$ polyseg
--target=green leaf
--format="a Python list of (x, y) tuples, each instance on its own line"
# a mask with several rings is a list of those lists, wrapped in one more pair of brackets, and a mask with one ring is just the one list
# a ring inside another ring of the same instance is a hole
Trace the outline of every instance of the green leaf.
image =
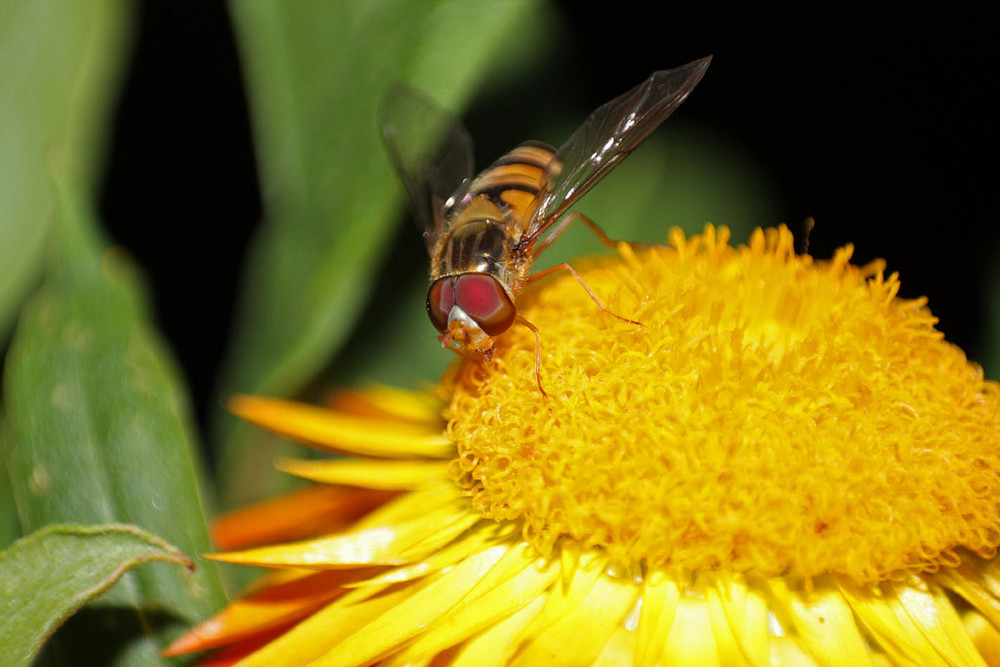
[[(267, 220), (252, 249), (237, 333), (222, 386), (223, 398), (233, 391), (286, 395), (296, 392), (318, 373), (347, 338), (372, 288), (376, 271), (396, 222), (402, 218), (402, 193), (383, 149), (376, 124), (378, 100), (391, 80), (407, 79), (453, 109), (469, 95), (475, 82), (484, 78), (492, 60), (514, 65), (543, 40), (530, 38), (538, 3), (534, 0), (469, 3), (450, 1), (379, 0), (361, 3), (345, 0), (317, 3), (290, 3), (277, 0), (251, 0), (230, 3), (247, 77)], [(232, 421), (222, 426), (224, 498), (228, 504), (259, 496), (275, 450), (242, 441), (243, 431), (232, 432)]]
[(0, 341), (5, 341), (15, 315), (27, 293), (41, 276), (44, 244), (54, 209), (54, 194), (51, 184), (52, 172), (90, 189), (96, 182), (107, 122), (109, 102), (116, 90), (125, 60), (122, 56), (129, 43), (131, 4), (123, 0), (88, 0), (84, 2), (23, 0), (6, 0), (0, 4), (0, 186), (0, 291)]
[[(174, 547), (154, 536), (133, 526), (111, 524), (99, 526), (53, 525), (38, 531), (0, 552), (0, 640), (0, 663), (13, 666), (29, 664), (51, 633), (74, 612), (109, 589), (129, 570), (145, 563), (160, 561), (179, 564), (193, 570), (193, 562)], [(191, 577), (190, 573), (181, 572), (181, 576)]]
[[(0, 550), (10, 544), (21, 535), (10, 483), (10, 478), (7, 468), (6, 460), (0, 455)], [(5, 452), (6, 426), (6, 419), (3, 413), (3, 406), (0, 404), (0, 453)]]
[[(182, 385), (164, 347), (150, 325), (139, 281), (128, 258), (119, 249), (105, 251), (80, 195), (64, 187), (49, 272), (43, 288), (26, 304), (8, 357), (4, 383), (9, 430), (6, 455), (11, 474), (13, 492), (25, 533), (52, 523), (130, 523), (164, 537), (188, 554), (210, 549), (200, 498), (200, 476)], [(146, 635), (156, 630), (158, 644), (185, 626), (217, 610), (225, 602), (214, 565), (205, 561), (192, 576), (175, 570), (151, 568), (126, 576), (127, 585), (118, 586), (101, 601), (131, 609), (142, 619), (146, 606), (153, 604), (171, 619), (151, 630), (149, 622), (140, 624)], [(121, 636), (110, 633), (107, 642), (122, 641)]]

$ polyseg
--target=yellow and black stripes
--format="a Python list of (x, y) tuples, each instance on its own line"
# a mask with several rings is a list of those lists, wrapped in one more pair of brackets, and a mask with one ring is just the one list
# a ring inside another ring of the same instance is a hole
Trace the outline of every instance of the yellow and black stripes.
[(536, 141), (529, 141), (521, 144), (496, 161), (476, 178), (471, 187), (469, 195), (471, 198), (486, 197), (506, 214), (512, 217), (522, 231), (530, 221), (533, 214), (532, 205), (543, 188), (547, 173), (547, 168), (555, 153), (555, 149), (544, 143)]
[(521, 144), (496, 161), (476, 178), (465, 195), (446, 213), (448, 234), (443, 240), (438, 255), (435, 275), (452, 275), (467, 272), (507, 273), (512, 267), (508, 266), (510, 253), (517, 241), (530, 224), (546, 181), (555, 149), (541, 142), (531, 141)]

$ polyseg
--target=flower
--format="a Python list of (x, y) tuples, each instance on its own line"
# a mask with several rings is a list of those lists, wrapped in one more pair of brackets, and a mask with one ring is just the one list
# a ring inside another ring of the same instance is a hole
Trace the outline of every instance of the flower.
[(924, 300), (899, 299), (897, 275), (884, 276), (882, 263), (851, 266), (849, 246), (822, 263), (796, 253), (787, 228), (755, 232), (747, 246), (731, 247), (725, 228), (689, 238), (674, 230), (668, 247), (642, 249), (621, 245), (619, 254), (574, 265), (608, 309), (642, 325), (604, 315), (571, 275), (552, 280), (524, 294), (518, 307), (540, 332), (542, 395), (536, 382), (535, 338), (520, 326), (501, 337), (492, 363), (465, 360), (444, 377), (440, 399), (383, 388), (341, 394), (329, 408), (242, 396), (232, 401), (233, 412), (281, 435), (354, 458), (281, 461), (281, 470), (324, 484), (299, 496), (222, 519), (218, 535), (223, 545), (296, 539), (217, 555), (218, 560), (273, 568), (255, 588), (168, 649), (169, 655), (226, 646), (214, 660), (245, 659), (244, 665), (483, 664), (801, 664), (942, 663), (969, 665), (1000, 661), (1000, 572), (994, 560), (1000, 539), (1000, 389), (937, 331)]

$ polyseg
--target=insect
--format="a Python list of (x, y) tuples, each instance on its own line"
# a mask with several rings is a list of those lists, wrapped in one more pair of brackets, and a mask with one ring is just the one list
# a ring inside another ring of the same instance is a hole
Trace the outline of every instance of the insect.
[(639, 85), (595, 110), (558, 150), (536, 140), (520, 144), (474, 178), (471, 137), (459, 121), (416, 90), (400, 83), (389, 89), (384, 100), (381, 119), (384, 141), (406, 188), (431, 259), (427, 312), (444, 346), (468, 353), (478, 352), (488, 362), (494, 353), (494, 339), (518, 321), (535, 334), (535, 377), (541, 391), (539, 330), (517, 312), (515, 300), (527, 282), (557, 270), (569, 270), (603, 311), (628, 322), (638, 323), (607, 311), (569, 264), (561, 264), (531, 275), (531, 264), (573, 221), (582, 220), (607, 245), (615, 245), (593, 221), (578, 213), (565, 214), (570, 207), (644, 140), (675, 110), (701, 79), (712, 57), (706, 57), (675, 69), (657, 71)]

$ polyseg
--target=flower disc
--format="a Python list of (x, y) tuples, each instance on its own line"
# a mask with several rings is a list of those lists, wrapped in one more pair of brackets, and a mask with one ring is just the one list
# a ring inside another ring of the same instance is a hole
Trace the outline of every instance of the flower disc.
[(675, 231), (669, 247), (620, 251), (626, 261), (611, 257), (573, 266), (610, 312), (642, 323), (639, 327), (602, 312), (572, 275), (549, 281), (522, 297), (518, 311), (540, 331), (542, 395), (535, 381), (535, 336), (517, 325), (501, 338), (492, 364), (466, 363), (456, 376), (448, 430), (459, 451), (452, 475), (471, 492), (474, 509), (493, 520), (520, 520), (525, 538), (547, 554), (559, 538), (603, 548), (613, 560), (691, 571), (720, 568), (763, 575), (840, 573), (858, 581), (879, 581), (956, 562), (958, 547), (991, 557), (1000, 541), (1000, 416), (997, 387), (957, 347), (945, 342), (923, 300), (899, 300), (897, 276), (884, 277), (881, 263), (859, 268), (849, 264), (850, 247), (826, 263), (795, 254), (788, 229), (757, 232), (748, 246), (730, 247), (727, 231), (711, 229), (688, 240)]

